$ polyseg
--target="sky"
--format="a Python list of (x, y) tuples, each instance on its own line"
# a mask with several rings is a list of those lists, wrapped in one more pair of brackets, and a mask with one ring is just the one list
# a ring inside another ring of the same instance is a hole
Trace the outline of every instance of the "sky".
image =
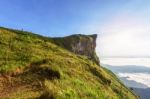
[(98, 34), (97, 45), (96, 51), (100, 57), (123, 56), (135, 56), (137, 57), (150, 56), (150, 5), (150, 0), (1, 0), (0, 5), (0, 26), (18, 29), (22, 29), (36, 33), (46, 36), (54, 37), (63, 36), (74, 34)]

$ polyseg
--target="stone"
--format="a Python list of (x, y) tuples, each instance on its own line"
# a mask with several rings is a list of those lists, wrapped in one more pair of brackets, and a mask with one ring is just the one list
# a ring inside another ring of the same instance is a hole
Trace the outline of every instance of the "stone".
[(99, 60), (97, 56), (95, 51), (96, 45), (97, 34), (89, 35), (88, 35), (77, 34), (73, 35), (61, 38), (54, 38), (54, 40), (55, 44), (56, 44), (63, 47), (64, 48), (70, 51), (75, 53), (76, 54), (87, 56), (87, 57), (95, 62), (99, 65)]

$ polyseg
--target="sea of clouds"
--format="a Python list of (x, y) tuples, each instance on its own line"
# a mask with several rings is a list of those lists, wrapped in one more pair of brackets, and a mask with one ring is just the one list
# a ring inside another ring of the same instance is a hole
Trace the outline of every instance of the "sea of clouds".
[(128, 81), (129, 80), (132, 80), (138, 82), (136, 83), (140, 83), (146, 85), (148, 87), (150, 87), (150, 74), (148, 73), (119, 73), (119, 75), (118, 73), (119, 77), (126, 77)]
[[(134, 81), (136, 82), (144, 85), (148, 87), (146, 88), (150, 88), (150, 73), (148, 69), (150, 69), (150, 58), (103, 58), (102, 60), (101, 58), (101, 63), (104, 64), (110, 65), (108, 66), (110, 67), (111, 65), (111, 68), (108, 69), (112, 69), (113, 72), (113, 68), (117, 68), (115, 67), (119, 68), (117, 72), (115, 71), (118, 76), (122, 78), (122, 77), (125, 78), (130, 81)], [(140, 72), (139, 67), (141, 68), (142, 67), (147, 69), (141, 69), (141, 70)], [(126, 71), (124, 67), (125, 67), (129, 67), (129, 70), (127, 68)], [(130, 67), (132, 67), (132, 71), (130, 68)], [(138, 73), (137, 71), (136, 69), (138, 69)], [(143, 71), (144, 70), (146, 71)]]

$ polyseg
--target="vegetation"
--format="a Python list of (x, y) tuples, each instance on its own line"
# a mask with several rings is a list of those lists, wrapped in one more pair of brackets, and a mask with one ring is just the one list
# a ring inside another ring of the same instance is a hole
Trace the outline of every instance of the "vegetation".
[(93, 61), (89, 60), (86, 56), (82, 56), (74, 54), (75, 53), (70, 52), (64, 48), (53, 43), (53, 39), (34, 34), (24, 31), (15, 30), (4, 28), (0, 28), (0, 96), (4, 99), (30, 99), (34, 98), (41, 99), (81, 99), (79, 98), (86, 99), (137, 99), (137, 97), (127, 88), (119, 81), (115, 75), (108, 70), (99, 66)]

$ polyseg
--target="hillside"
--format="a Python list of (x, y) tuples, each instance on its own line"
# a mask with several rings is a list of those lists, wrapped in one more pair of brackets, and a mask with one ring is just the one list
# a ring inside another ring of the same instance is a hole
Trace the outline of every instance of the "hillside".
[[(80, 52), (76, 50), (71, 50), (70, 44), (76, 44), (71, 41), (85, 42), (89, 38), (93, 42), (92, 38), (90, 36), (80, 35), (73, 35), (66, 38), (51, 38), (45, 37), (35, 34), (24, 31), (14, 30), (0, 27), (0, 32), (0, 97), (3, 99), (46, 99), (89, 99), (138, 99), (129, 89), (124, 86), (112, 72), (98, 65), (97, 57), (95, 53), (95, 44), (92, 50), (88, 49), (87, 49), (85, 53), (85, 49)], [(92, 52), (88, 55), (87, 53), (89, 50)], [(89, 48), (94, 45), (88, 45)], [(80, 45), (85, 44), (84, 42)]]

